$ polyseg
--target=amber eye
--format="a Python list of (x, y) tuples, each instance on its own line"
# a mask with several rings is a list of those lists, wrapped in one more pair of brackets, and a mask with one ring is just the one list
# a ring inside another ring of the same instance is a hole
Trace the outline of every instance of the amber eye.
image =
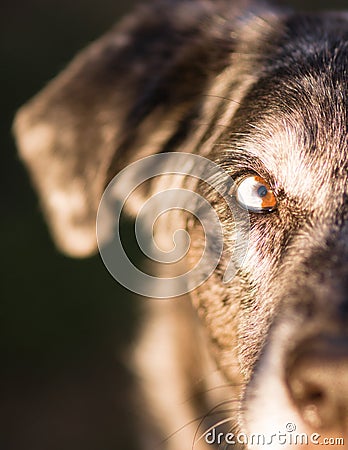
[(235, 192), (236, 200), (242, 207), (251, 211), (260, 213), (273, 211), (277, 205), (277, 200), (269, 185), (262, 177), (255, 175), (251, 175), (241, 179), (236, 188)]

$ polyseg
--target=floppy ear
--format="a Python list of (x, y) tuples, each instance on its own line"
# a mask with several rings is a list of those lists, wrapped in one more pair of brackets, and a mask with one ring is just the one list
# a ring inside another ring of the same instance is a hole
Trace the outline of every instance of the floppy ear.
[(240, 6), (226, 0), (173, 0), (139, 8), (135, 13), (79, 54), (66, 69), (17, 113), (14, 128), (21, 156), (28, 166), (34, 183), (39, 192), (42, 205), (58, 246), (69, 255), (85, 256), (96, 251), (95, 222), (98, 205), (106, 184), (122, 167), (138, 158), (152, 153), (172, 150), (179, 134), (185, 135), (197, 110), (198, 100), (213, 78), (229, 64), (234, 43), (231, 30), (233, 17), (237, 17)]

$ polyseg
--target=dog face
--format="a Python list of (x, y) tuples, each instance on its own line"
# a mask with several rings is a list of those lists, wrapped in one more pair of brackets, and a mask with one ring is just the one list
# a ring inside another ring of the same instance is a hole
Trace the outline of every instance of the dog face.
[[(279, 11), (246, 2), (182, 1), (158, 3), (140, 10), (79, 55), (70, 66), (18, 113), (15, 128), (22, 157), (29, 166), (58, 245), (69, 254), (83, 256), (95, 250), (95, 217), (102, 192), (109, 181), (123, 167), (141, 157), (160, 152), (189, 152), (207, 157), (222, 167), (237, 184), (233, 193), (226, 189), (238, 208), (247, 209), (249, 218), (249, 248), (233, 280), (225, 283), (223, 275), (231, 255), (236, 225), (228, 209), (216, 192), (197, 182), (194, 189), (216, 209), (224, 234), (224, 249), (217, 270), (190, 295), (210, 339), (211, 351), (221, 371), (230, 383), (240, 382), (238, 415), (233, 417), (244, 431), (271, 434), (290, 422), (297, 425), (299, 431), (320, 431), (333, 435), (346, 432), (348, 425), (348, 224), (347, 82), (348, 56), (348, 15), (332, 13), (306, 15)], [(187, 257), (192, 263), (200, 259), (202, 231), (195, 222), (186, 223), (194, 242)], [(237, 195), (247, 190), (247, 200), (242, 202)], [(155, 183), (141, 195), (158, 190)], [(281, 448), (274, 441), (271, 448)]]

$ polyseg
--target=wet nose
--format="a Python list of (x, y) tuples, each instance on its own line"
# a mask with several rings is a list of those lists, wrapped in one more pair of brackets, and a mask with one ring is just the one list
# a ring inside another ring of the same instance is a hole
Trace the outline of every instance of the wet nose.
[(290, 364), (287, 370), (287, 382), (290, 396), (304, 421), (313, 428), (332, 429), (337, 427), (347, 429), (348, 419), (348, 336), (342, 337), (320, 336), (299, 345), (290, 358)]

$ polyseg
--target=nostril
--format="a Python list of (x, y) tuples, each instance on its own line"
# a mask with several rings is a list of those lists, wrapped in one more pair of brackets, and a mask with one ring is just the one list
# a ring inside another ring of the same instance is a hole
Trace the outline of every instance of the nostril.
[(304, 421), (313, 428), (326, 428), (335, 427), (347, 422), (348, 414), (348, 340), (341, 338), (328, 338), (318, 337), (299, 346), (290, 358), (291, 363), (287, 369), (287, 383), (290, 396)]
[(325, 394), (324, 393), (319, 387), (313, 386), (308, 386), (307, 390), (307, 394), (304, 399), (306, 403), (318, 403), (323, 402), (325, 398)]
[(323, 410), (325, 401), (327, 401), (327, 395), (323, 389), (319, 385), (298, 380), (296, 377), (289, 383), (289, 390), (292, 398), (300, 412), (305, 422), (314, 428), (319, 428), (323, 426), (322, 420), (319, 411)]
[(306, 383), (306, 381), (300, 380), (295, 378), (290, 384), (291, 389), (294, 399), (300, 402), (309, 403), (318, 403), (324, 400), (325, 394), (321, 386), (311, 383)]

